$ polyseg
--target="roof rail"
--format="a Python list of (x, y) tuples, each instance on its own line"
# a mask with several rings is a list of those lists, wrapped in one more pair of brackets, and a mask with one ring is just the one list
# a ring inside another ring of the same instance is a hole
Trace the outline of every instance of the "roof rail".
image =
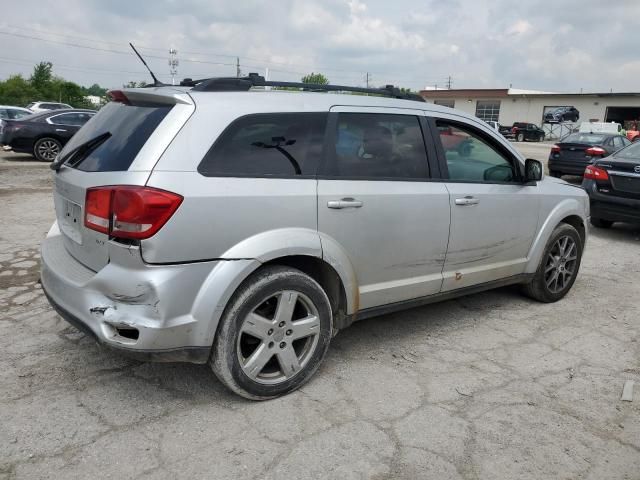
[(380, 88), (366, 88), (327, 84), (326, 85), (297, 82), (268, 81), (262, 76), (256, 73), (251, 73), (247, 76), (243, 77), (220, 77), (195, 80), (187, 78), (180, 82), (180, 86), (190, 86), (196, 91), (210, 92), (229, 91), (247, 91), (254, 87), (277, 87), (298, 88), (308, 91), (320, 92), (331, 91), (337, 91), (352, 92), (386, 96), (398, 99), (404, 99), (424, 102), (425, 101), (419, 94), (402, 92), (399, 88), (392, 85), (388, 85)]

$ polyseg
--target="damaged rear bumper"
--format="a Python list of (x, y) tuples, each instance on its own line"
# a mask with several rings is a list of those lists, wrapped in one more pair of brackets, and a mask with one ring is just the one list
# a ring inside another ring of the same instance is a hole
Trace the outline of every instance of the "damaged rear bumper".
[(141, 360), (160, 361), (181, 361), (205, 364), (209, 355), (220, 309), (212, 309), (199, 315), (193, 314), (203, 283), (210, 282), (218, 261), (176, 265), (149, 265), (144, 263), (137, 247), (116, 246), (110, 251), (111, 261), (98, 272), (91, 271), (69, 254), (64, 245), (65, 239), (55, 223), (41, 247), (41, 285), (50, 303), (65, 320), (93, 337), (101, 344)]

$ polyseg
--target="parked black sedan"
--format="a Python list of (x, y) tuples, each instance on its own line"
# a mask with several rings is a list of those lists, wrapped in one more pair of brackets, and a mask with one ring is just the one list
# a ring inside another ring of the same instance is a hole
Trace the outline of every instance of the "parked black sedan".
[(561, 141), (552, 146), (549, 158), (548, 165), (550, 175), (556, 177), (560, 177), (564, 174), (583, 176), (586, 166), (621, 149), (630, 144), (629, 140), (619, 134), (607, 133), (595, 133), (580, 132), (570, 134)]
[(96, 112), (91, 110), (75, 109), (63, 109), (34, 114), (17, 120), (4, 120), (0, 132), (0, 145), (4, 145), (5, 149), (9, 149), (19, 153), (32, 153), (39, 161), (53, 161), (62, 148), (69, 140)]
[(640, 142), (636, 142), (606, 158), (597, 161), (585, 168), (582, 186), (590, 196), (591, 214), (591, 223), (595, 226), (601, 228), (610, 228), (614, 222), (640, 223)]

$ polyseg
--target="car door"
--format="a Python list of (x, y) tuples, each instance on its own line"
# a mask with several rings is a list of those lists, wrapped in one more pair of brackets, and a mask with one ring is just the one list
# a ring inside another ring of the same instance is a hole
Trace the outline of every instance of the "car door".
[(446, 131), (465, 138), (470, 147), (469, 155), (461, 155), (458, 150), (446, 147), (446, 142), (436, 141), (442, 175), (450, 195), (451, 223), (448, 247), (443, 273), (443, 291), (489, 282), (523, 273), (533, 238), (537, 229), (540, 204), (536, 186), (522, 184), (522, 166), (513, 153), (485, 129), (473, 126), (459, 118), (433, 118), (441, 139)]
[(329, 118), (326, 154), (318, 175), (318, 227), (324, 249), (337, 248), (348, 258), (357, 278), (360, 310), (438, 293), (442, 282), (442, 270), (447, 246), (450, 210), (447, 190), (443, 183), (430, 181), (429, 157), (436, 159), (432, 143), (425, 144), (425, 130), (424, 113), (419, 110), (386, 108), (346, 107), (332, 107)]
[(47, 122), (55, 127), (54, 129), (56, 136), (65, 141), (69, 140), (79, 129), (81, 125), (80, 119), (78, 113), (62, 113), (60, 114), (54, 115), (48, 118)]

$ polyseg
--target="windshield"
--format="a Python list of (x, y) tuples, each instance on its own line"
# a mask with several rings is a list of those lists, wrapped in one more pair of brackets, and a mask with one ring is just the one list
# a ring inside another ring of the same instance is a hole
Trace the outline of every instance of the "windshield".
[(154, 131), (171, 109), (172, 105), (152, 106), (139, 106), (127, 105), (117, 102), (110, 102), (105, 106), (75, 134), (60, 154), (61, 158), (85, 143), (106, 133), (110, 133), (109, 137), (93, 150), (75, 167), (79, 170), (94, 172), (109, 171), (127, 171), (138, 153)]
[(640, 160), (640, 142), (634, 142), (634, 143), (623, 149), (617, 152), (615, 155), (618, 158), (631, 159)]
[(605, 140), (607, 136), (587, 133), (575, 133), (565, 137), (562, 141), (562, 143), (574, 143), (594, 145), (595, 144), (602, 144)]

